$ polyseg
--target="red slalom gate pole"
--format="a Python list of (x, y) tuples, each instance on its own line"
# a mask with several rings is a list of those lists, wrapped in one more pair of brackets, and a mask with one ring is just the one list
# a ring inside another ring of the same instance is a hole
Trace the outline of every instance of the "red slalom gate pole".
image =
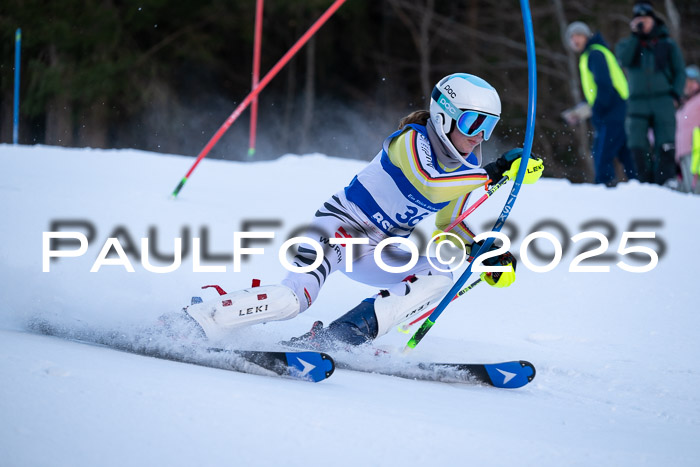
[(178, 194), (202, 159), (206, 156), (235, 121), (239, 118), (242, 113), (276, 75), (291, 59), (332, 15), (339, 9), (346, 0), (336, 0), (307, 31), (273, 67), (262, 79), (256, 88), (251, 91), (247, 96), (232, 113), (217, 131), (201, 151), (190, 169), (176, 187), (171, 196), (172, 198), (176, 198)]
[[(251, 89), (254, 90), (258, 85), (259, 80), (260, 62), (261, 49), (262, 29), (263, 7), (264, 0), (257, 0), (256, 5), (255, 27), (254, 38), (253, 66), (252, 83)], [(251, 109), (250, 131), (248, 156), (251, 157), (255, 154), (256, 148), (256, 134), (257, 126), (258, 104), (258, 98), (256, 97), (252, 100)]]

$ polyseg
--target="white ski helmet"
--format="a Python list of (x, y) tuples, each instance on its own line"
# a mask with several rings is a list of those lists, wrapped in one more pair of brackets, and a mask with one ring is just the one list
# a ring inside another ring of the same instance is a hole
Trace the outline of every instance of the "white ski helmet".
[(471, 136), (484, 131), (484, 141), (489, 139), (494, 128), (500, 117), (501, 109), (501, 103), (497, 92), (488, 82), (474, 75), (463, 73), (455, 73), (442, 78), (435, 86), (431, 95), (430, 115), (438, 136), (452, 154), (465, 165), (471, 168), (479, 168), (481, 164), (481, 155), (480, 144), (476, 160), (470, 156), (468, 161), (454, 146), (447, 135), (457, 127), (464, 135)]

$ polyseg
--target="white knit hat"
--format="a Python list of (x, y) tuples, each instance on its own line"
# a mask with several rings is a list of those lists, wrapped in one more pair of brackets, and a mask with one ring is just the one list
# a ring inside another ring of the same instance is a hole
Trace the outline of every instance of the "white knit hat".
[(590, 29), (587, 24), (580, 21), (577, 21), (570, 24), (569, 25), (566, 30), (566, 37), (567, 41), (570, 40), (572, 35), (578, 34), (583, 35), (586, 37), (590, 37), (592, 34)]

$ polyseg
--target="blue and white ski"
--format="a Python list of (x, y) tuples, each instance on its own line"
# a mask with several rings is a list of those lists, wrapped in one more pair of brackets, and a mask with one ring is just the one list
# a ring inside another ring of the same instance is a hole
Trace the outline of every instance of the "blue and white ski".
[(500, 388), (519, 388), (525, 386), (533, 380), (536, 373), (534, 365), (526, 361), (515, 361), (487, 364), (461, 363), (415, 363), (403, 362), (399, 364), (378, 367), (373, 365), (366, 365), (345, 361), (338, 361), (336, 365), (338, 369), (366, 372), (417, 380), (453, 383), (484, 384)]
[(148, 335), (140, 336), (129, 336), (114, 332), (99, 332), (98, 330), (82, 328), (68, 328), (55, 325), (45, 320), (35, 319), (28, 326), (30, 331), (41, 334), (60, 338), (83, 344), (103, 347), (143, 356), (231, 371), (268, 376), (279, 376), (313, 382), (323, 381), (333, 374), (335, 367), (333, 359), (326, 353), (315, 351), (279, 351), (245, 350), (214, 348), (190, 343), (165, 342), (161, 339), (151, 340)]
[(233, 350), (214, 348), (208, 348), (207, 351), (211, 353), (227, 353), (243, 359), (248, 362), (273, 372), (281, 376), (317, 382), (322, 381), (330, 377), (334, 371), (335, 367), (333, 359), (326, 353), (314, 351), (295, 351), (291, 352), (277, 351), (255, 351)]
[(536, 372), (534, 365), (526, 361), (512, 361), (490, 364), (475, 364), (443, 363), (421, 364), (425, 369), (429, 369), (437, 373), (442, 373), (446, 379), (451, 375), (456, 375), (460, 378), (464, 377), (473, 382), (483, 383), (500, 388), (519, 388), (525, 386), (534, 379)]

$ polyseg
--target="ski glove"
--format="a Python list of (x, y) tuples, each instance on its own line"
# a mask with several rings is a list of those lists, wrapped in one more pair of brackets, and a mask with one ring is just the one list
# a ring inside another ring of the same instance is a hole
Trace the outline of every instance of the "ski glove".
[[(487, 283), (492, 286), (500, 288), (506, 287), (512, 284), (515, 280), (515, 272), (517, 261), (509, 251), (498, 256), (486, 259), (482, 262), (486, 266), (510, 266), (510, 270), (505, 272), (482, 273), (481, 278)], [(464, 245), (469, 261), (473, 261), (474, 257), (483, 243), (483, 240), (478, 242)], [(452, 236), (442, 235), (436, 239), (436, 243), (447, 240), (451, 241), (455, 247), (461, 249), (462, 245)], [(489, 251), (493, 251), (499, 247), (492, 243)], [(437, 230), (433, 234), (433, 236), (439, 235), (444, 232)]]
[[(503, 272), (487, 272), (481, 273), (481, 279), (493, 287), (502, 288), (510, 286), (515, 280), (515, 272), (517, 264), (515, 257), (509, 252), (486, 259), (481, 263), (486, 266), (504, 266), (509, 267), (510, 270)], [(493, 243), (489, 251), (492, 251), (498, 248)], [(483, 245), (483, 241), (479, 241), (477, 245)], [(472, 250), (478, 253), (478, 248)]]
[[(515, 180), (520, 167), (520, 163), (523, 150), (522, 148), (514, 148), (501, 155), (497, 160), (483, 167), (492, 181), (496, 182), (505, 176), (511, 180)], [(535, 183), (541, 177), (544, 167), (542, 159), (538, 158), (530, 158), (528, 161), (527, 170), (522, 183), (529, 184)]]

